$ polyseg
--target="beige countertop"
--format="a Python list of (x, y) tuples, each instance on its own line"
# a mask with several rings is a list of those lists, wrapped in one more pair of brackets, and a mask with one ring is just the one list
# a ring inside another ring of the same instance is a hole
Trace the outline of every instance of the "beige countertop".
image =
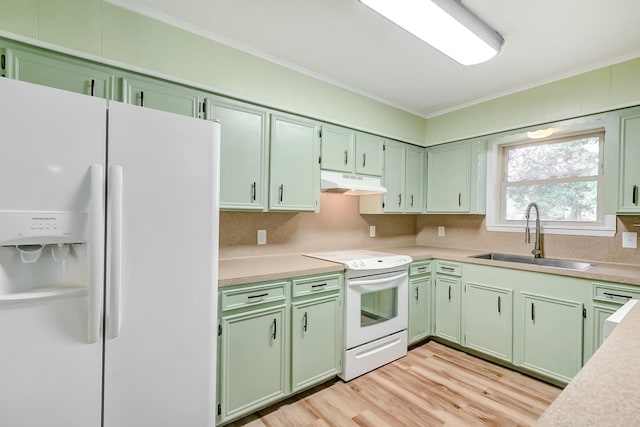
[[(434, 258), (469, 263), (548, 273), (573, 277), (621, 283), (640, 286), (640, 265), (605, 263), (594, 262), (595, 266), (586, 271), (579, 271), (525, 264), (473, 258), (471, 256), (486, 253), (486, 251), (452, 249), (422, 246), (410, 246), (408, 247), (369, 248), (373, 250), (407, 255), (416, 260), (430, 259)], [(218, 287), (279, 279), (331, 272), (343, 271), (344, 267), (340, 264), (307, 257), (301, 254), (277, 255), (219, 259), (219, 276)]]
[(538, 421), (538, 426), (632, 426), (640, 424), (640, 351), (640, 304), (636, 304), (616, 328), (541, 417)]

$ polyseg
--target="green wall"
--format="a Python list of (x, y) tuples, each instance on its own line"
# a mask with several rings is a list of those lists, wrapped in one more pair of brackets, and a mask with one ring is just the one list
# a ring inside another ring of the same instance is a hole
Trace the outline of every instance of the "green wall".
[(428, 119), (425, 138), (426, 146), (509, 130), (537, 124), (552, 122), (640, 104), (640, 59), (635, 59), (519, 92)]
[(191, 82), (202, 89), (283, 110), (417, 144), (423, 145), (426, 122), (423, 118), (226, 46), (197, 35), (99, 0), (1, 0), (0, 5), (0, 29), (9, 39), (13, 34), (43, 43), (75, 51), (92, 59), (102, 59), (151, 71), (156, 75)]

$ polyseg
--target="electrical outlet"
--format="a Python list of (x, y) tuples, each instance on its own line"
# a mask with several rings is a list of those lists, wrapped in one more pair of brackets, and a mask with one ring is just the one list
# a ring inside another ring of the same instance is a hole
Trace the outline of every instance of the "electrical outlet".
[(637, 244), (638, 240), (637, 236), (637, 232), (623, 232), (622, 235), (622, 247), (625, 248), (637, 248)]
[(267, 242), (267, 234), (266, 230), (257, 230), (257, 244), (260, 245), (265, 245)]
[(445, 226), (438, 226), (437, 228), (438, 236), (440, 237), (444, 237), (445, 235)]
[(371, 225), (369, 231), (370, 238), (371, 237), (375, 237), (376, 235), (376, 227), (375, 225)]

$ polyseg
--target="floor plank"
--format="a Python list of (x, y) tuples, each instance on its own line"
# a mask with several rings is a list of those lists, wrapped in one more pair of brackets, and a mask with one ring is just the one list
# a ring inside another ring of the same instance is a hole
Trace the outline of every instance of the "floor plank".
[(434, 341), (430, 341), (420, 346), (412, 349), (406, 357), (346, 383), (335, 379), (289, 399), (230, 424), (231, 427), (338, 427), (455, 426), (531, 426), (562, 390), (556, 387), (448, 347)]

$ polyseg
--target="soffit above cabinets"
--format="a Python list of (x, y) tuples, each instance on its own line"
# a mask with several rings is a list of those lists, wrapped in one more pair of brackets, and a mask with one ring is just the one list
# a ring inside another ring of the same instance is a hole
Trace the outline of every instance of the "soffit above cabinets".
[(636, 24), (640, 11), (640, 2), (633, 0), (591, 0), (539, 0), (535, 1), (465, 0), (465, 5), (504, 37), (505, 42), (500, 53), (488, 62), (472, 66), (462, 66), (384, 19), (355, 0), (302, 1), (298, 0), (241, 0), (106, 0), (112, 3), (184, 28), (218, 41), (424, 117), (430, 117), (465, 106), (640, 56), (640, 26)]

